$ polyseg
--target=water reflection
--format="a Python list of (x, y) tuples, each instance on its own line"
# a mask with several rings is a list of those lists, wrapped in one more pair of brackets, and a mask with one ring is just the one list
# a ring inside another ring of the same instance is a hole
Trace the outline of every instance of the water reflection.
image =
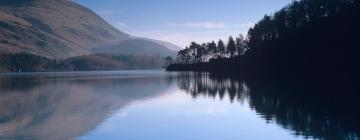
[[(294, 138), (335, 139), (359, 139), (360, 129), (358, 94), (356, 88), (336, 82), (324, 83), (323, 84), (283, 82), (246, 81), (232, 78), (213, 75), (206, 73), (179, 73), (167, 74), (163, 72), (124, 72), (120, 73), (100, 73), (56, 74), (11, 76), (0, 76), (0, 139), (49, 139), (54, 140), (59, 139), (74, 139), (85, 135), (84, 139), (101, 139), (103, 135), (92, 137), (104, 129), (96, 129), (104, 123), (109, 123), (115, 128), (116, 132), (108, 137), (114, 139), (129, 138), (152, 139), (167, 139), (171, 138), (178, 139), (235, 139), (244, 137), (255, 138), (248, 131), (261, 131), (265, 136), (254, 136), (259, 139), (275, 135), (283, 139)], [(107, 121), (118, 110), (123, 110), (137, 114), (130, 117)], [(281, 130), (289, 130), (292, 134), (283, 134), (276, 128), (267, 126), (282, 126)], [(132, 104), (135, 102), (145, 103), (137, 107)], [(137, 135), (140, 129), (142, 133), (149, 132), (145, 135)], [(199, 101), (192, 103), (191, 98)], [(204, 113), (212, 116), (203, 117)], [(145, 101), (159, 99), (151, 102)], [(257, 115), (262, 118), (253, 117)], [(246, 122), (252, 120), (250, 124)]]
[(115, 111), (124, 107), (134, 101), (141, 100), (152, 97), (160, 96), (168, 88), (167, 79), (159, 76), (153, 77), (126, 77), (122, 76), (118, 77), (111, 76), (111, 79), (107, 78), (94, 78), (94, 76), (66, 77), (51, 77), (28, 76), (24, 77), (0, 77), (0, 139), (20, 139), (53, 140), (72, 139), (80, 136), (95, 128), (100, 124)]
[(241, 103), (245, 101), (249, 102), (251, 108), (257, 112), (267, 123), (275, 123), (281, 126), (285, 129), (292, 131), (294, 135), (306, 138), (323, 139), (359, 139), (360, 130), (359, 109), (357, 90), (349, 87), (344, 90), (344, 85), (336, 84), (336, 82), (330, 82), (333, 84), (324, 83), (320, 85), (304, 84), (296, 84), (292, 85), (291, 82), (282, 83), (253, 81), (246, 83), (239, 80), (224, 77), (220, 77), (206, 73), (182, 73), (177, 79), (179, 88), (196, 98), (200, 96), (204, 97), (221, 98), (228, 97), (231, 102), (238, 101)]
[(188, 93), (194, 98), (196, 98), (199, 96), (205, 97), (218, 98), (221, 100), (223, 100), (227, 94), (229, 98), (230, 102), (239, 101), (239, 102), (244, 103), (249, 95), (250, 90), (247, 85), (243, 82), (230, 79), (231, 78), (227, 78), (219, 79), (210, 77), (210, 73), (179, 73), (178, 77), (177, 78), (177, 82), (180, 89), (184, 90)]

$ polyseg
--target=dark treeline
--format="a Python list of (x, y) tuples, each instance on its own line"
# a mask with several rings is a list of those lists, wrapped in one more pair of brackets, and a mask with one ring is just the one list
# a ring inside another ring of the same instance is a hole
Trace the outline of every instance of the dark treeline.
[[(283, 82), (285, 83), (271, 82), (266, 83), (255, 81), (251, 81), (243, 82), (243, 80), (220, 76), (215, 74), (184, 72), (176, 78), (179, 88), (183, 90), (194, 98), (203, 97), (213, 98), (215, 100), (227, 100), (233, 103), (249, 104), (251, 108), (267, 122), (275, 123), (285, 129), (292, 131), (294, 135), (306, 137), (305, 138), (338, 140), (347, 139), (358, 139), (360, 135), (359, 120), (360, 114), (356, 106), (359, 106), (358, 98), (354, 97), (358, 88), (342, 84), (336, 81), (331, 81), (320, 84), (309, 84), (305, 86), (302, 84)], [(347, 92), (347, 94), (338, 94), (343, 92)], [(307, 81), (307, 83), (312, 83), (312, 81)]]
[(195, 42), (192, 42), (189, 46), (184, 49), (179, 51), (177, 61), (182, 64), (192, 64), (202, 62), (207, 62), (211, 61), (215, 59), (226, 58), (232, 58), (236, 56), (237, 55), (241, 55), (245, 54), (245, 53), (248, 48), (247, 44), (248, 40), (242, 35), (240, 35), (240, 36), (234, 39), (234, 38), (230, 36), (228, 41), (226, 43), (222, 40), (217, 41), (219, 42), (214, 42), (214, 41), (206, 43), (199, 44)]
[(165, 64), (165, 58), (158, 56), (132, 55), (120, 55), (98, 54), (81, 56), (69, 58), (62, 60), (51, 59), (30, 54), (22, 53), (17, 54), (0, 54), (0, 72), (42, 72), (65, 71), (86, 71), (109, 70), (118, 70), (141, 69), (161, 69)]
[(278, 78), (301, 78), (305, 77), (316, 78), (334, 78), (347, 79), (356, 77), (359, 71), (360, 49), (360, 43), (358, 39), (360, 31), (360, 2), (357, 0), (303, 0), (299, 1), (294, 1), (287, 6), (270, 16), (266, 15), (248, 31), (247, 37), (229, 38), (226, 45), (222, 40), (217, 43), (213, 42), (205, 44), (198, 44), (194, 42), (187, 48), (179, 52), (178, 57), (178, 64), (169, 65), (168, 70), (173, 71), (209, 71), (223, 73), (233, 73), (245, 76), (252, 76)]

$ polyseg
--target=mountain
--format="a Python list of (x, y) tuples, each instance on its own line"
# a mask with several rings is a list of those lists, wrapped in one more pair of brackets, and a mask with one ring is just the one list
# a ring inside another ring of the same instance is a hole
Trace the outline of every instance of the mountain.
[(94, 53), (105, 53), (112, 54), (133, 55), (142, 55), (153, 54), (157, 54), (161, 56), (175, 56), (177, 51), (178, 51), (178, 47), (175, 46), (169, 43), (154, 40), (141, 38), (133, 38), (128, 40), (120, 42), (120, 43), (112, 45), (101, 47), (93, 48), (92, 51)]
[(183, 49), (178, 46), (168, 42), (157, 40), (146, 38), (137, 38), (140, 39), (152, 42), (163, 45), (164, 46), (173, 51), (176, 51), (177, 52), (181, 50), (181, 49)]
[[(29, 53), (49, 58), (63, 59), (69, 57), (92, 54), (93, 53), (104, 52), (111, 46), (115, 48), (119, 54), (128, 54), (165, 55), (174, 55), (174, 48), (178, 47), (161, 42), (149, 39), (137, 38), (116, 29), (92, 11), (70, 0), (0, 0), (0, 53)], [(123, 51), (131, 50), (131, 52), (123, 52)]]

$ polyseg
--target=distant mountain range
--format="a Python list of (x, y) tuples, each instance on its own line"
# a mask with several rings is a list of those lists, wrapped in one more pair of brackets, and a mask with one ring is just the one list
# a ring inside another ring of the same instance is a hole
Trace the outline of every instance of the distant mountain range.
[(151, 39), (135, 37), (120, 31), (112, 26), (92, 11), (70, 0), (0, 0), (0, 53), (27, 53), (53, 59), (64, 59), (77, 56), (101, 53), (109, 53), (113, 55), (153, 55), (166, 56), (170, 55), (174, 56), (179, 49), (179, 47), (170, 43)]

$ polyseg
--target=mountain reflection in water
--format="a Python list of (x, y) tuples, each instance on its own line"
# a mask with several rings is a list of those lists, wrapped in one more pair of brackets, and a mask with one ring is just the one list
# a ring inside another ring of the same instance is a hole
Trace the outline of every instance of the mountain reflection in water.
[[(0, 79), (0, 139), (25, 139), (48, 140), (55, 140), (72, 139), (82, 135), (98, 126), (115, 111), (127, 105), (136, 100), (141, 100), (152, 97), (160, 96), (168, 86), (165, 78), (161, 77), (151, 77), (134, 75), (134, 77), (121, 75), (119, 76), (113, 75), (110, 77), (89, 75), (91, 76), (61, 77), (35, 76), (15, 77), (4, 77)], [(141, 88), (133, 85), (141, 85)]]
[[(356, 90), (339, 85), (335, 82), (326, 89), (323, 85), (305, 84), (299, 84), (273, 82), (248, 81), (202, 73), (180, 73), (148, 72), (133, 72), (82, 74), (70, 74), (58, 75), (54, 74), (26, 75), (5, 75), (0, 76), (0, 139), (36, 139), (40, 140), (75, 139), (90, 134), (94, 131), (120, 110), (131, 107), (134, 102), (144, 102), (151, 99), (156, 99), (161, 97), (185, 92), (189, 98), (198, 99), (209, 99), (214, 100), (219, 104), (228, 104), (247, 107), (261, 117), (262, 122), (279, 126), (288, 133), (297, 138), (328, 139), (359, 139), (360, 127), (359, 113)], [(178, 110), (170, 106), (163, 106), (166, 110), (151, 110), (152, 105), (145, 105), (143, 112), (149, 113), (148, 116), (137, 116), (137, 119), (143, 119), (154, 118), (167, 110)], [(223, 138), (225, 134), (238, 134), (237, 130), (246, 130), (246, 126), (222, 124), (221, 125), (235, 127), (230, 130), (219, 130), (218, 135)], [(172, 129), (158, 130), (167, 132), (188, 128), (183, 126), (166, 126)], [(195, 130), (200, 131), (202, 126), (196, 126), (192, 135), (198, 135)], [(182, 106), (191, 104), (196, 106), (197, 102), (184, 102)], [(118, 127), (127, 128), (127, 124), (114, 124)], [(178, 114), (179, 118), (168, 119), (178, 121), (182, 119)], [(182, 118), (186, 119), (195, 119), (195, 121), (203, 121), (196, 118)], [(237, 122), (240, 120), (226, 120), (230, 122)], [(189, 127), (198, 124), (189, 123)], [(235, 115), (234, 111), (227, 115)], [(152, 139), (150, 136), (145, 139)]]

